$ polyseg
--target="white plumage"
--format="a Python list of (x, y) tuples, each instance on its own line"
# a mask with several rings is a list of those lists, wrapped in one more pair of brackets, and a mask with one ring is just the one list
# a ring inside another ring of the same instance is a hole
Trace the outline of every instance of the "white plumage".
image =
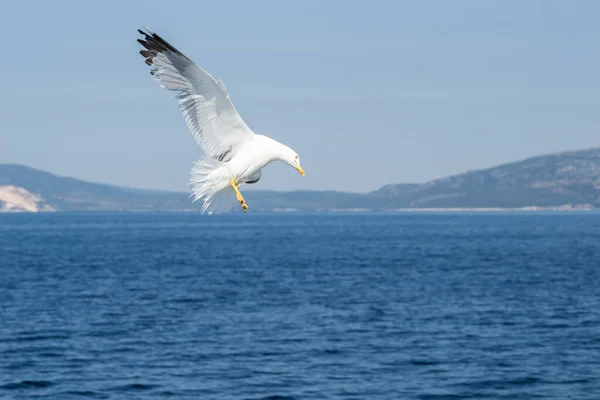
[(151, 68), (150, 72), (162, 87), (176, 92), (180, 108), (189, 130), (205, 155), (194, 163), (190, 176), (190, 184), (194, 201), (203, 200), (202, 212), (214, 213), (230, 211), (237, 200), (246, 212), (247, 206), (237, 186), (258, 182), (261, 176), (261, 170), (272, 161), (281, 161), (293, 167), (304, 175), (298, 156), (292, 149), (268, 137), (255, 134), (245, 123), (234, 106), (222, 81), (217, 80), (158, 35), (146, 29), (137, 31), (145, 37), (137, 41), (146, 49), (140, 51)]

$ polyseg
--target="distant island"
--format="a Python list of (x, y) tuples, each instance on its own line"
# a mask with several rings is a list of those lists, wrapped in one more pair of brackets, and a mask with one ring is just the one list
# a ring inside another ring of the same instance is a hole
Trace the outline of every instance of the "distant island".
[[(418, 184), (390, 184), (372, 192), (361, 194), (331, 191), (300, 191), (284, 192), (261, 190), (249, 190), (245, 192), (246, 200), (253, 206), (252, 211), (361, 211), (384, 210), (420, 210), (424, 211), (457, 210), (551, 209), (562, 210), (600, 208), (600, 148), (594, 148), (539, 156), (482, 170), (471, 171)], [(92, 183), (72, 178), (58, 176), (22, 165), (0, 164), (0, 212), (67, 212), (90, 211), (165, 212), (199, 211), (200, 206), (192, 203), (188, 193), (135, 189), (105, 184)]]

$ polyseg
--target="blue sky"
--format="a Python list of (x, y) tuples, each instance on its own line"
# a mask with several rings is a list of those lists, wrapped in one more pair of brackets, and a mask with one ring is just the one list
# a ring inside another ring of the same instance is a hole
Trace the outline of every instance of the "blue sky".
[(63, 175), (135, 187), (186, 190), (189, 168), (201, 153), (186, 128), (172, 93), (157, 87), (139, 53), (136, 29), (146, 24), (225, 84), (242, 116), (254, 130), (288, 144), (299, 153), (307, 174), (304, 178), (284, 165), (269, 165), (256, 189), (331, 189), (363, 192), (392, 182), (416, 182), (551, 152), (600, 146), (600, 1), (517, 1), (255, 1), (187, 2), (143, 1), (1, 1), (0, 24), (2, 47), (0, 91), (0, 162), (21, 163)]

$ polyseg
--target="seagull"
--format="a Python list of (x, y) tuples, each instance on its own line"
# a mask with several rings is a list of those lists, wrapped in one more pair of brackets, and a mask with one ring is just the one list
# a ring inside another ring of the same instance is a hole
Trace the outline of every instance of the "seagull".
[(245, 213), (249, 208), (239, 189), (242, 184), (255, 184), (261, 177), (263, 168), (273, 161), (280, 161), (294, 168), (303, 176), (305, 175), (298, 154), (289, 147), (269, 137), (254, 133), (243, 120), (234, 106), (223, 82), (214, 78), (207, 72), (157, 34), (145, 27), (137, 30), (144, 38), (137, 41), (145, 48), (139, 52), (145, 59), (145, 63), (151, 67), (150, 72), (161, 87), (177, 92), (176, 97), (187, 126), (203, 153), (202, 157), (194, 163), (190, 173), (190, 186), (194, 203), (200, 199), (203, 203), (201, 212), (210, 214), (231, 211), (237, 200)]

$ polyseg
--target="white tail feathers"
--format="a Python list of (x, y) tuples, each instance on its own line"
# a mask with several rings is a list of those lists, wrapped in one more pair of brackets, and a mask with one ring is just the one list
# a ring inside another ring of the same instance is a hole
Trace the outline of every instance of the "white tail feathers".
[(208, 157), (204, 157), (194, 163), (194, 165), (190, 172), (190, 185), (192, 193), (190, 196), (194, 198), (194, 202), (200, 200), (204, 201), (200, 212), (205, 213), (214, 214), (230, 211), (237, 202), (235, 192), (230, 184), (231, 174), (226, 165), (214, 159)]

